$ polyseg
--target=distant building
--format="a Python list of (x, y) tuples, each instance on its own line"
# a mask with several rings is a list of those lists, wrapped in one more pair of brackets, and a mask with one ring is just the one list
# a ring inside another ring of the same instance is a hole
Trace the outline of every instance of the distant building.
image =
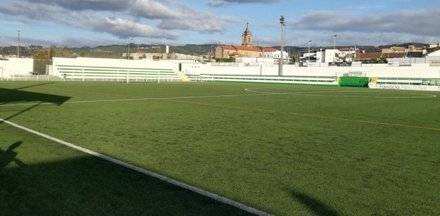
[[(253, 37), (252, 33), (249, 28), (249, 24), (247, 24), (245, 30), (242, 35), (241, 39), (242, 39), (241, 45), (220, 45), (215, 48), (215, 53), (214, 55), (216, 59), (229, 59), (233, 58), (236, 59), (242, 57), (265, 58), (281, 59), (281, 51), (271, 47), (261, 47), (253, 45)], [(283, 52), (283, 56), (285, 60), (289, 58), (287, 52)]]
[(397, 58), (403, 58), (407, 55), (404, 53), (391, 53), (373, 52), (357, 52), (356, 55), (355, 60), (358, 61), (373, 61), (382, 59)]
[(438, 50), (436, 51), (431, 53), (426, 56), (430, 57), (440, 57), (440, 50)]
[(123, 53), (122, 56), (123, 58), (127, 58), (135, 60), (146, 59), (147, 57), (147, 53), (139, 52), (136, 52), (132, 53)]
[(246, 46), (226, 45), (221, 45), (216, 47), (215, 52), (215, 58), (218, 59), (227, 59), (231, 58), (248, 57), (261, 57), (263, 52), (261, 48), (262, 47), (250, 47)]
[[(196, 56), (178, 53), (151, 53), (138, 52), (134, 53), (130, 53), (128, 58), (134, 60), (140, 60), (144, 59), (149, 60), (193, 60), (202, 61), (204, 57), (200, 56)], [(127, 53), (123, 53), (123, 58), (127, 58)]]
[(247, 47), (252, 47), (253, 45), (253, 37), (251, 31), (249, 29), (249, 23), (247, 23), (246, 26), (246, 28), (242, 35), (242, 46)]
[(382, 49), (382, 53), (386, 54), (395, 53), (406, 53), (407, 51), (408, 50), (404, 47), (399, 47), (393, 46), (395, 47), (391, 47)]
[(414, 45), (410, 45), (407, 47), (401, 47), (393, 46), (395, 47), (386, 48), (382, 49), (382, 53), (385, 54), (406, 54), (403, 56), (408, 57), (421, 57), (427, 54), (427, 51), (425, 47), (418, 47)]
[(302, 62), (306, 62), (309, 66), (309, 63), (313, 63), (329, 65), (341, 63), (344, 63), (353, 62), (355, 54), (355, 50), (351, 48), (342, 48), (338, 49), (329, 49), (317, 51), (316, 52), (304, 53), (302, 57), (300, 58)]
[(440, 66), (440, 50), (436, 50), (438, 51), (435, 51), (427, 55), (426, 58), (427, 63), (428, 63), (432, 66)]
[(436, 43), (438, 44), (432, 44), (428, 47), (432, 49), (433, 48), (440, 48), (440, 43)]
[[(280, 59), (281, 57), (281, 51), (273, 48), (262, 48), (262, 56), (263, 58), (267, 58)], [(289, 53), (285, 51), (283, 51), (283, 56), (284, 60), (287, 60), (289, 55)]]
[(203, 56), (197, 56), (185, 54), (177, 53), (172, 53), (168, 55), (168, 59), (173, 60), (189, 60), (202, 61), (204, 60)]

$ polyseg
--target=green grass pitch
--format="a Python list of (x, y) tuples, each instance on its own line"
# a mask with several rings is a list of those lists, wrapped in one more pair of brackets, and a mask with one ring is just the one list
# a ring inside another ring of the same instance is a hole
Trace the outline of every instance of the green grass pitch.
[[(224, 196), (276, 215), (440, 215), (440, 97), (439, 93), (390, 91), (319, 86), (231, 83), (187, 83), (131, 84), (96, 82), (0, 82), (0, 117), (38, 131)], [(247, 214), (237, 209), (84, 154), (12, 127), (0, 122), (0, 210), (8, 215), (152, 215), (242, 215)]]

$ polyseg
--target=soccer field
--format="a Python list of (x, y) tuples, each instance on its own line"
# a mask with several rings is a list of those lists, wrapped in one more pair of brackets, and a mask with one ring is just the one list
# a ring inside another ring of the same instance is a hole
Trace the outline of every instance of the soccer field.
[[(440, 215), (440, 94), (428, 92), (410, 92), (315, 86), (237, 83), (187, 83), (131, 84), (96, 82), (0, 82), (0, 118), (68, 142), (112, 157), (276, 215)], [(187, 215), (228, 215), (247, 214), (240, 210), (85, 154), (21, 130), (3, 122), (0, 127), (0, 208), (12, 215), (21, 215), (31, 212), (68, 215), (178, 214)]]

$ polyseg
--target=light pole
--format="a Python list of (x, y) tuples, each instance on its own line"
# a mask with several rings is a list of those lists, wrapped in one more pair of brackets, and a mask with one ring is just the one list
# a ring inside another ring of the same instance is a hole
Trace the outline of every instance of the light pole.
[(20, 58), (20, 44), (21, 42), (20, 39), (21, 41), (20, 36), (20, 32), (22, 31), (18, 30), (17, 33), (18, 33), (17, 36), (17, 58)]
[(308, 65), (310, 62), (311, 52), (310, 54), (311, 50), (311, 44), (312, 40), (309, 40), (307, 44), (308, 44)]
[(335, 35), (337, 34), (333, 35), (333, 47), (335, 51), (336, 49), (336, 41), (337, 35)]
[(279, 63), (279, 76), (281, 76), (283, 75), (283, 71), (284, 55), (284, 32), (285, 20), (284, 16), (282, 16), (280, 17), (281, 33), (281, 51)]
[(357, 57), (357, 42), (355, 42), (354, 53), (354, 60), (352, 61), (355, 61)]
[(131, 43), (133, 42), (133, 38), (131, 38), (130, 37), (129, 42), (127, 46), (127, 60), (129, 60), (131, 56), (129, 55), (131, 55), (130, 51), (131, 53)]
[(130, 41), (127, 46), (127, 60), (129, 60), (130, 56)]

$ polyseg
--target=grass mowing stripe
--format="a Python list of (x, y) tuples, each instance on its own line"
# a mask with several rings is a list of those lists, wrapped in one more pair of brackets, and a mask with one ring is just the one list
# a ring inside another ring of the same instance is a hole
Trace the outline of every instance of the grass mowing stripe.
[[(249, 96), (268, 95), (272, 95), (272, 93), (267, 93), (263, 94), (233, 94), (217, 95), (195, 96), (191, 96), (169, 97), (157, 98), (153, 97), (143, 98), (121, 99), (111, 99), (93, 100), (75, 101), (67, 102), (62, 103), (64, 104), (74, 104), (89, 103), (110, 102), (127, 102), (134, 101), (155, 100), (164, 100), (185, 99), (189, 99), (208, 98), (212, 98), (233, 97)], [(13, 104), (0, 104), (0, 107), (5, 107), (22, 106), (33, 105), (38, 104), (36, 103), (17, 103)], [(52, 103), (38, 103), (40, 105), (55, 105)]]
[[(212, 98), (232, 97), (253, 96), (259, 96), (282, 95), (297, 95), (320, 96), (325, 96), (350, 97), (354, 98), (363, 97), (375, 98), (390, 99), (410, 99), (431, 98), (435, 98), (438, 96), (433, 94), (407, 97), (389, 97), (367, 96), (352, 96), (342, 95), (314, 94), (317, 93), (367, 93), (365, 92), (339, 91), (335, 90), (313, 91), (284, 92), (270, 92), (260, 91), (257, 89), (244, 89), (244, 92), (249, 92), (254, 94), (231, 94), (217, 95), (195, 96), (188, 96), (166, 97), (160, 98), (152, 97), (140, 98), (118, 99), (87, 100), (79, 101), (73, 101), (63, 103), (65, 104), (75, 104), (88, 103), (111, 102), (128, 102), (133, 101), (156, 100), (164, 100), (187, 99)], [(0, 107), (9, 107), (20, 106), (35, 105), (36, 103), (15, 103), (13, 104), (0, 104)], [(55, 105), (52, 103), (38, 103), (40, 105)]]
[(202, 195), (210, 198), (219, 202), (233, 206), (250, 213), (258, 215), (270, 215), (270, 214), (238, 202), (219, 195), (185, 183), (176, 180), (145, 169), (140, 167), (135, 166), (120, 160), (115, 159), (109, 156), (87, 149), (45, 134), (39, 132), (4, 119), (0, 118), (0, 123), (5, 123), (11, 126), (25, 131), (44, 138), (55, 142), (76, 150), (113, 163), (146, 175), (159, 179), (163, 181), (171, 184), (188, 190)]
[[(277, 215), (301, 215), (333, 213), (343, 215), (418, 215), (440, 215), (439, 201), (440, 179), (438, 170), (440, 149), (437, 144), (440, 137), (440, 131), (427, 130), (298, 116), (284, 113), (295, 113), (384, 122), (440, 128), (440, 99), (389, 99), (321, 97), (312, 97), (305, 94), (289, 95), (272, 95), (268, 96), (254, 96), (196, 99), (174, 99), (180, 101), (198, 102), (215, 105), (248, 108), (241, 110), (194, 105), (162, 100), (67, 105), (38, 107), (9, 120), (124, 161), (205, 189)], [(158, 85), (62, 82), (21, 91), (0, 88), (0, 97), (4, 104), (47, 102), (88, 100), (234, 94), (246, 94), (243, 89), (264, 89), (268, 92), (292, 92), (328, 90), (353, 91), (353, 94), (343, 93), (313, 93), (333, 95), (361, 95), (358, 91), (368, 92), (372, 96), (413, 96), (411, 92), (385, 91), (349, 88), (268, 84), (226, 83), (216, 83), (177, 85), (162, 84)], [(32, 150), (35, 145), (24, 145), (30, 158), (36, 157), (40, 160), (55, 161), (59, 168), (50, 172), (56, 177), (66, 175), (58, 174), (65, 164), (51, 159), (57, 152), (42, 151), (43, 155), (35, 155)], [(9, 134), (16, 129), (4, 124), (6, 130), (3, 134), (9, 137), (3, 146), (8, 148), (7, 143), (15, 142), (21, 133)], [(24, 133), (25, 142), (52, 142), (16, 128)], [(0, 108), (0, 115), (5, 118), (27, 107)], [(184, 196), (179, 200), (172, 194), (163, 197), (163, 203), (172, 198), (181, 207), (183, 203), (192, 204)], [(109, 167), (126, 169), (92, 156), (89, 166), (101, 161)], [(12, 204), (9, 208), (14, 213), (16, 200), (26, 196), (19, 193), (6, 201)], [(41, 192), (49, 210), (52, 196), (44, 190), (48, 185)], [(94, 210), (101, 205), (112, 205), (112, 199), (100, 199), (101, 203), (89, 209)], [(58, 178), (52, 181), (61, 185), (68, 179), (76, 186), (75, 179)], [(78, 173), (90, 171), (88, 175), (93, 176), (93, 169), (81, 170), (82, 164), (73, 170)], [(10, 176), (13, 181), (15, 172), (21, 172), (26, 177), (26, 168), (14, 169)], [(100, 191), (116, 197), (119, 193), (107, 193), (106, 187), (98, 187)], [(6, 83), (4, 87), (24, 86), (26, 84)], [(88, 197), (80, 195), (75, 200), (87, 202)], [(81, 185), (84, 190), (88, 189), (87, 177)], [(121, 181), (135, 191), (138, 186)], [(60, 150), (69, 151), (62, 144), (56, 144)], [(37, 176), (44, 182), (44, 174), (33, 172)], [(74, 202), (74, 209), (81, 208), (81, 202)], [(147, 195), (134, 197), (135, 201), (145, 199)], [(202, 196), (187, 190), (180, 189), (196, 196)], [(139, 201), (137, 205), (144, 208), (143, 202)], [(39, 194), (38, 190), (33, 190), (31, 194)], [(253, 109), (261, 109), (266, 111), (249, 111)]]
[(283, 113), (270, 110), (260, 109), (250, 108), (252, 109), (242, 107), (234, 106), (212, 105), (214, 104), (203, 103), (191, 101), (169, 100), (167, 100), (172, 102), (192, 104), (211, 107), (223, 109), (232, 109), (244, 111), (253, 111), (258, 112), (275, 114), (282, 115), (293, 115), (297, 116), (314, 118), (325, 119), (345, 121), (359, 123), (378, 125), (389, 126), (401, 127), (419, 129), (435, 131), (439, 131), (440, 133), (440, 128), (429, 127), (413, 125), (408, 125), (396, 123), (379, 122), (366, 120), (359, 120), (344, 118), (327, 116), (311, 114), (304, 113), (288, 112)]

